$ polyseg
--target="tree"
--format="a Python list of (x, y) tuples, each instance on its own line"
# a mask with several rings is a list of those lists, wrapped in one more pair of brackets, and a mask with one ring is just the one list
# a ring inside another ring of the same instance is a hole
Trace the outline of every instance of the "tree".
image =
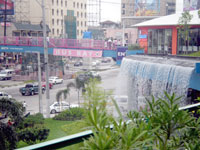
[(2, 98), (1, 100), (0, 98), (0, 112), (5, 115), (5, 119), (9, 120), (14, 124), (10, 125), (7, 122), (3, 123), (0, 120), (0, 149), (5, 149), (3, 150), (12, 149), (16, 148), (17, 140), (17, 135), (15, 130), (18, 125), (22, 122), (23, 118), (22, 119), (23, 113), (23, 109), (22, 104), (13, 99)]
[(193, 16), (188, 12), (190, 11), (184, 11), (178, 21), (179, 26), (178, 29), (178, 33), (181, 40), (181, 37), (184, 41), (185, 46), (188, 46), (189, 44), (190, 36), (189, 38), (189, 33), (190, 27), (189, 23), (191, 20)]

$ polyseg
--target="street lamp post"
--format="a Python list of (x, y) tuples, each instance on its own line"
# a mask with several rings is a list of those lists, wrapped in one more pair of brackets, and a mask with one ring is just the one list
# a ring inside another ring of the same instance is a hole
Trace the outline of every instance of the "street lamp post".
[(43, 33), (44, 49), (44, 56), (45, 70), (46, 76), (45, 74), (46, 84), (46, 117), (49, 118), (50, 116), (49, 102), (50, 98), (49, 91), (49, 74), (48, 59), (48, 52), (47, 43), (46, 28), (46, 24), (45, 11), (44, 0), (42, 0), (42, 18), (43, 22), (42, 20), (43, 24)]

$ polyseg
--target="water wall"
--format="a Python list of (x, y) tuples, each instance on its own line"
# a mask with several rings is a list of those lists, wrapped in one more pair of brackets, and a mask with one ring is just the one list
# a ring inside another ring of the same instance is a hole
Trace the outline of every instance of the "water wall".
[(117, 95), (127, 95), (128, 97), (127, 110), (139, 110), (144, 106), (146, 102), (145, 98), (151, 98), (152, 94), (155, 98), (162, 97), (165, 90), (170, 94), (175, 93), (177, 97), (182, 96), (180, 103), (181, 107), (189, 103), (186, 101), (187, 93), (188, 89), (190, 85), (191, 76), (194, 72), (194, 67), (195, 63), (192, 61), (173, 59), (156, 57), (144, 56), (132, 56), (123, 59), (120, 69), (120, 72), (118, 78), (118, 87), (116, 91)]

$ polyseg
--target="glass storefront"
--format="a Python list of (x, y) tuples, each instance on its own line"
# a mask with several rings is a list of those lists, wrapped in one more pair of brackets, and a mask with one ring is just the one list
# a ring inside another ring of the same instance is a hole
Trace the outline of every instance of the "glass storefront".
[(148, 32), (148, 53), (151, 54), (172, 54), (172, 30), (170, 29), (149, 29)]
[(195, 52), (200, 51), (200, 29), (198, 28), (191, 28), (189, 33), (188, 40), (185, 40), (185, 38), (179, 36), (179, 32), (178, 35), (178, 41), (177, 50), (177, 54), (184, 54), (191, 53)]

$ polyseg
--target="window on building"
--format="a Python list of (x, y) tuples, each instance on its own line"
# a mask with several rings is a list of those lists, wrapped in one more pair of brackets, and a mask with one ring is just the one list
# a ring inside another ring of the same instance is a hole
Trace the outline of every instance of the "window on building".
[(59, 4), (58, 0), (57, 1), (57, 7)]
[(73, 2), (73, 6), (75, 9), (75, 2)]
[(79, 17), (79, 12), (77, 12), (77, 17)]
[(52, 15), (54, 15), (54, 9), (52, 9)]
[(52, 5), (54, 5), (54, 0), (52, 0)]
[(79, 8), (79, 3), (77, 3), (77, 8)]
[(77, 28), (79, 25), (79, 21), (77, 21)]
[(85, 5), (85, 10), (86, 8), (86, 3)]
[(63, 0), (61, 0), (61, 6), (63, 6)]
[(63, 29), (61, 29), (61, 33), (63, 36)]
[(52, 19), (52, 25), (54, 25), (54, 19)]
[(57, 17), (59, 14), (59, 10), (57, 8)]
[(81, 19), (83, 17), (83, 13), (81, 11)]
[(81, 10), (83, 8), (83, 4), (81, 2)]
[(81, 20), (81, 28), (83, 26), (83, 22)]
[(57, 19), (57, 25), (59, 25), (59, 19)]
[(54, 27), (52, 30), (52, 33), (54, 36), (55, 32)]
[(67, 1), (65, 1), (65, 7), (67, 7)]
[(79, 30), (77, 30), (77, 34), (79, 37)]
[(125, 15), (125, 10), (122, 10), (122, 14)]
[(87, 22), (85, 20), (85, 26), (87, 26)]
[(85, 11), (85, 18), (87, 18), (87, 15)]
[(61, 16), (63, 16), (63, 10), (61, 10)]
[(122, 3), (122, 8), (125, 8), (125, 3)]
[(63, 18), (61, 21), (61, 25), (63, 25)]
[(57, 35), (59, 35), (59, 29), (57, 29)]

